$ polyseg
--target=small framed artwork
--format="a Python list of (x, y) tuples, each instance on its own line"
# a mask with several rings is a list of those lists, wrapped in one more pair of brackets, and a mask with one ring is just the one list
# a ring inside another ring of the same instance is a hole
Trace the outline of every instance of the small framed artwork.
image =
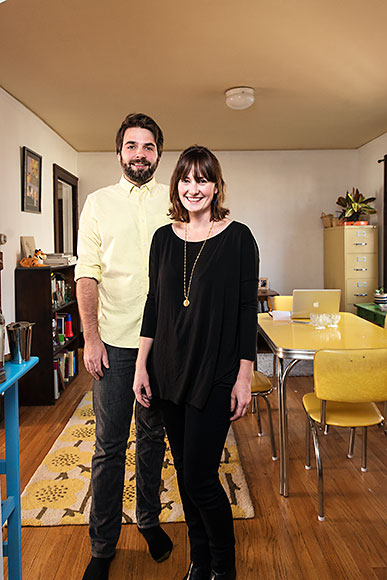
[(264, 277), (260, 277), (258, 280), (258, 288), (261, 289), (268, 289), (269, 287), (269, 279)]
[(41, 213), (41, 192), (42, 170), (42, 157), (38, 154), (23, 146), (22, 151), (22, 211), (36, 213)]
[(33, 236), (21, 236), (20, 238), (23, 257), (32, 257), (34, 254), (36, 248), (35, 239)]

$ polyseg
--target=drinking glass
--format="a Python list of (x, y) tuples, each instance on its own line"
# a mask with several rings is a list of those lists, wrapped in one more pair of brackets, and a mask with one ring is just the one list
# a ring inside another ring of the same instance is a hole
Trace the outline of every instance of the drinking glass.
[(324, 329), (327, 323), (327, 315), (319, 313), (310, 313), (310, 319), (313, 326), (317, 329)]
[(328, 327), (335, 328), (337, 328), (341, 317), (342, 316), (338, 313), (332, 313), (328, 315), (329, 319), (328, 323)]

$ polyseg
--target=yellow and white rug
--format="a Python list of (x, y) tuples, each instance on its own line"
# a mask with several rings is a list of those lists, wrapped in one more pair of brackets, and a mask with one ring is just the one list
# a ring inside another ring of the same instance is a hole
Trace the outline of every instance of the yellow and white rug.
[[(91, 400), (91, 391), (84, 397), (64, 429), (22, 493), (22, 526), (43, 526), (88, 524), (91, 498), (91, 488), (90, 481), (92, 456), (95, 437), (95, 420)], [(254, 511), (240, 460), (234, 435), (231, 427), (222, 456), (220, 471), (221, 480), (230, 500), (234, 518), (253, 518)], [(161, 522), (172, 522), (185, 521), (180, 499), (172, 456), (168, 442), (162, 471), (161, 492), (162, 511), (160, 518)], [(135, 523), (136, 492), (135, 487), (135, 426), (132, 422), (127, 448), (125, 481), (123, 499), (123, 523)]]

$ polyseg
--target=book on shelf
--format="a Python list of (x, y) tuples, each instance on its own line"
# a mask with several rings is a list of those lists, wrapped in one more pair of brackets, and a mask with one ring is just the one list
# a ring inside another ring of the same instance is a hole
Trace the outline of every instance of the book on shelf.
[(48, 266), (74, 265), (77, 261), (77, 257), (71, 254), (63, 253), (48, 253), (43, 263)]
[(56, 313), (56, 317), (58, 334), (63, 334), (64, 336), (66, 313), (62, 312), (60, 313)]
[[(57, 354), (54, 359), (54, 394), (55, 392), (55, 382), (57, 382), (58, 390), (58, 394), (66, 388), (68, 383), (72, 380), (76, 373), (76, 351), (69, 351), (65, 350)], [(57, 398), (56, 393), (54, 398)]]
[(52, 304), (53, 308), (59, 308), (69, 302), (73, 300), (73, 291), (70, 285), (64, 276), (60, 273), (56, 272), (57, 273), (51, 272), (51, 292)]
[(58, 362), (55, 358), (53, 361), (54, 377), (54, 398), (57, 399), (58, 399), (60, 395), (59, 389), (59, 385), (58, 366)]

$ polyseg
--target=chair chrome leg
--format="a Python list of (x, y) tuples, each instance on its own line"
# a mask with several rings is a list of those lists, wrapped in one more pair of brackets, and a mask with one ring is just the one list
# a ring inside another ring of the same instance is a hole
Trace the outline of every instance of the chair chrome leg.
[(305, 467), (306, 471), (311, 469), (310, 456), (310, 438), (311, 424), (309, 419), (307, 415), (306, 417), (306, 428), (305, 432), (306, 438), (305, 437), (306, 445), (306, 456)]
[(316, 460), (316, 464), (318, 473), (318, 521), (324, 521), (325, 517), (324, 512), (324, 500), (323, 477), (323, 469), (322, 462), (320, 454), (317, 429), (314, 422), (312, 420), (311, 425), (314, 447)]
[(256, 406), (257, 422), (258, 430), (258, 434), (261, 438), (263, 435), (262, 424), (261, 420), (261, 416), (259, 404), (259, 399), (257, 396)]
[(273, 354), (273, 377), (275, 378), (277, 375), (277, 359), (276, 355)]
[(256, 403), (257, 405), (256, 400), (257, 396), (256, 395), (252, 395), (251, 410), (251, 411), (253, 415), (256, 411)]
[(351, 459), (353, 458), (354, 449), (355, 437), (356, 432), (356, 428), (352, 427), (350, 429), (350, 434), (348, 452), (347, 457)]
[(266, 405), (268, 414), (268, 418), (270, 433), (272, 452), (272, 458), (274, 461), (278, 459), (276, 448), (274, 432), (272, 417), (272, 415), (271, 406), (267, 396), (262, 397), (264, 398)]
[(366, 473), (367, 469), (367, 427), (363, 427), (362, 430), (363, 437), (362, 438), (362, 460), (361, 471)]

